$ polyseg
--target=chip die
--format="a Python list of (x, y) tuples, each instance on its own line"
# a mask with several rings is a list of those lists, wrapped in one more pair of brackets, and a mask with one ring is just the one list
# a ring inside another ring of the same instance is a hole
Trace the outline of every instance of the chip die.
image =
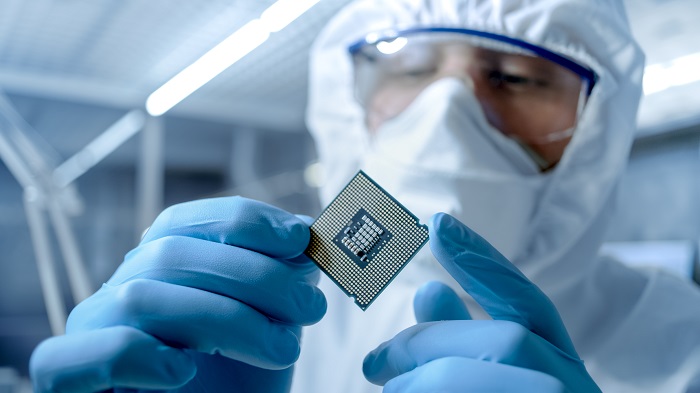
[(428, 229), (426, 225), (421, 225), (416, 217), (363, 172), (359, 172), (326, 208), (312, 225), (310, 244), (305, 252), (347, 295), (355, 298), (355, 302), (363, 311), (372, 303), (428, 240)]

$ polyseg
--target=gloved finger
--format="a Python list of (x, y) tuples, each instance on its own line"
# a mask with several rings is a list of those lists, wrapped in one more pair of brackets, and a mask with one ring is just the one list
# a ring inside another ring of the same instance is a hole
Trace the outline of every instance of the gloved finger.
[(186, 236), (244, 248), (262, 253), (268, 256), (287, 259), (300, 255), (307, 247), (310, 237), (308, 225), (291, 213), (261, 202), (240, 197), (225, 197), (227, 198), (204, 199), (171, 206), (163, 211), (156, 219), (141, 241), (144, 244), (160, 238), (171, 236)]
[(30, 372), (35, 392), (83, 392), (90, 393), (116, 387), (124, 387), (138, 389), (173, 389), (182, 386), (195, 376), (196, 370), (195, 362), (181, 350), (169, 347), (153, 337), (137, 329), (125, 326), (117, 326), (73, 335), (59, 336), (44, 341), (35, 349), (30, 361)]
[(432, 217), (429, 225), (431, 251), (439, 262), (474, 299), (495, 319), (512, 321), (524, 326), (547, 340), (572, 356), (578, 356), (556, 309), (548, 297), (492, 246), (488, 242), (459, 221), (444, 213), (438, 213)]
[(467, 320), (471, 319), (469, 312), (461, 298), (448, 286), (440, 282), (432, 281), (425, 284), (419, 288), (415, 295), (413, 303), (415, 316), (418, 323), (445, 320)]
[(316, 220), (312, 217), (305, 215), (300, 214), (296, 214), (296, 217), (303, 221), (307, 226), (311, 226), (314, 222)]
[(391, 380), (384, 386), (383, 393), (428, 393), (439, 392), (443, 393), (484, 392), (511, 392), (564, 393), (568, 391), (561, 381), (547, 374), (527, 369), (492, 362), (456, 357), (437, 359)]
[(325, 314), (326, 308), (325, 296), (314, 284), (318, 268), (312, 264), (302, 264), (282, 261), (245, 249), (188, 237), (168, 236), (142, 245), (127, 254), (125, 261), (107, 283), (114, 286), (136, 278), (146, 278), (201, 289), (241, 301), (275, 319), (288, 323), (306, 325), (317, 322)]
[(298, 338), (300, 328), (273, 321), (254, 309), (240, 302), (206, 291), (145, 279), (135, 279), (119, 286), (104, 285), (97, 293), (78, 305), (69, 316), (66, 330), (71, 334), (112, 326), (126, 325), (137, 328), (171, 345), (210, 354), (219, 353), (224, 356), (266, 369), (284, 369), (296, 361), (300, 350)]
[(307, 282), (317, 285), (320, 281), (321, 272), (319, 268), (315, 264), (306, 254), (302, 254), (298, 256), (284, 261), (288, 261), (296, 265), (305, 265), (305, 272), (311, 272), (306, 274)]
[[(535, 370), (566, 379), (571, 374), (561, 371), (565, 369), (585, 370), (581, 361), (566, 354), (542, 338), (516, 323), (508, 321), (486, 321), (450, 321), (426, 323), (415, 325), (403, 331), (368, 354), (363, 363), (363, 372), (369, 381), (380, 385), (398, 376), (437, 359), (448, 357), (460, 357), (486, 360)], [(581, 384), (579, 380), (571, 381), (563, 381)]]

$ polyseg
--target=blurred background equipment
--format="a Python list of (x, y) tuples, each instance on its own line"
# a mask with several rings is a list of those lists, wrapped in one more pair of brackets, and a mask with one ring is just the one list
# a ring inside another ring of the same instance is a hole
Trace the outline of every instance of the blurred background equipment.
[[(238, 194), (266, 201), (291, 211), (315, 216), (320, 210), (315, 188), (324, 180), (304, 120), (309, 46), (322, 27), (348, 0), (213, 0), (202, 2), (115, 0), (3, 0), (0, 4), (0, 89), (8, 97), (0, 101), (0, 230), (0, 389), (22, 389), (28, 358), (35, 345), (52, 332), (50, 310), (70, 310), (89, 288), (94, 289), (107, 279), (158, 212), (165, 206), (197, 198)], [(639, 136), (631, 154), (631, 164), (620, 188), (620, 208), (608, 235), (611, 244), (607, 251), (618, 256), (650, 255), (649, 244), (676, 246), (654, 248), (655, 265), (696, 265), (700, 238), (700, 43), (699, 2), (692, 0), (627, 0), (631, 24), (648, 55), (646, 91), (641, 110)], [(54, 288), (46, 289), (44, 265), (53, 268)], [(83, 273), (75, 273), (70, 261), (82, 261)], [(678, 273), (690, 275), (687, 266)]]
[(131, 111), (75, 155), (62, 163), (57, 163), (57, 156), (48, 144), (28, 125), (4, 96), (0, 97), (0, 158), (23, 189), (25, 211), (33, 244), (44, 301), (52, 332), (56, 335), (65, 333), (66, 316), (54, 263), (53, 252), (49, 238), (51, 227), (56, 236), (65, 266), (73, 300), (77, 303), (87, 298), (94, 290), (86, 271), (76, 239), (69, 221), (69, 214), (78, 215), (82, 209), (76, 190), (72, 183), (141, 129), (144, 124), (144, 114), (138, 110)]

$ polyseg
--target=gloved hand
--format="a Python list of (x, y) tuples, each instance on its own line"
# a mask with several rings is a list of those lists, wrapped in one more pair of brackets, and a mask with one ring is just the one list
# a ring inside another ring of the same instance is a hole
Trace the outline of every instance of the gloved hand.
[(549, 299), (529, 280), (486, 241), (457, 220), (446, 214), (437, 214), (431, 219), (430, 228), (431, 249), (436, 258), (457, 281), (491, 316), (493, 320), (470, 320), (469, 313), (457, 294), (444, 284), (433, 282), (427, 284), (418, 291), (414, 300), (414, 307), (418, 324), (405, 330), (367, 355), (362, 369), (370, 382), (384, 386), (384, 392), (478, 392), (487, 391), (510, 392), (600, 392), (578, 356), (556, 309)]
[(183, 391), (222, 392), (285, 392), (289, 390), (293, 364), (299, 355), (301, 326), (316, 323), (326, 311), (326, 298), (316, 286), (319, 270), (302, 254), (309, 242), (309, 228), (300, 218), (260, 202), (235, 197), (196, 201), (167, 208), (156, 220), (137, 248), (127, 254), (125, 260), (112, 277), (99, 291), (76, 307), (69, 316), (66, 335), (49, 339), (38, 346), (31, 359), (30, 368), (36, 392), (92, 392), (115, 387), (135, 389), (174, 389), (184, 387)]

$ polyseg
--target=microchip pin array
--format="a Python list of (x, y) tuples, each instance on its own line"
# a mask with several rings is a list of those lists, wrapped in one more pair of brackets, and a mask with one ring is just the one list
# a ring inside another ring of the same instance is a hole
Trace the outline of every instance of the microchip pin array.
[(428, 226), (421, 225), (416, 217), (361, 170), (325, 209), (311, 227), (311, 240), (309, 246), (305, 252), (347, 295), (355, 298), (355, 302), (363, 311), (374, 301), (428, 240)]

